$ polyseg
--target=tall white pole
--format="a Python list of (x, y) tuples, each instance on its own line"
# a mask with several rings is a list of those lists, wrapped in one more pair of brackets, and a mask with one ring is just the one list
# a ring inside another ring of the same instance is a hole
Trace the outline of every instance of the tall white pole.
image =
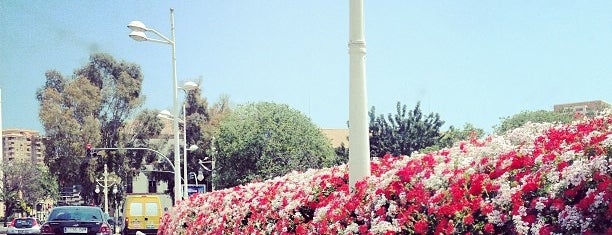
[(108, 171), (107, 164), (104, 164), (103, 180), (104, 186), (103, 184), (104, 198), (104, 210), (106, 214), (110, 213), (108, 211), (108, 175), (109, 175)]
[(350, 10), (349, 17), (349, 44), (348, 42), (350, 60), (349, 69), (349, 162), (349, 183), (352, 191), (354, 190), (356, 182), (370, 175), (370, 160), (369, 156), (370, 152), (369, 143), (369, 129), (367, 113), (367, 101), (365, 63), (366, 48), (364, 32), (363, 0), (349, 0), (349, 6)]
[(180, 150), (179, 127), (178, 86), (176, 67), (176, 50), (175, 45), (176, 43), (175, 38), (174, 11), (171, 7), (170, 11), (171, 19), (171, 27), (172, 55), (173, 81), (173, 130), (175, 143), (174, 154), (174, 181), (175, 205), (182, 197), (181, 177), (180, 164)]
[[(2, 112), (2, 98), (1, 87), (0, 89), (0, 165), (4, 166), (3, 143), (3, 139)], [(4, 174), (2, 170), (2, 168), (0, 168), (0, 194), (2, 193), (4, 181)], [(4, 214), (4, 203), (0, 203), (0, 212), (3, 216)]]
[(214, 145), (215, 143), (215, 139), (213, 135), (211, 142), (211, 146), (212, 150), (211, 155), (211, 191), (213, 191), (215, 190), (214, 181), (216, 168), (215, 167), (215, 162), (216, 150)]
[(187, 141), (186, 137), (187, 127), (187, 121), (186, 108), (184, 103), (182, 106), (184, 116), (183, 121), (184, 126), (183, 127), (183, 136), (184, 140), (183, 153), (184, 158), (183, 159), (183, 172), (184, 184), (183, 199), (187, 199), (188, 197), (188, 185), (187, 158)]

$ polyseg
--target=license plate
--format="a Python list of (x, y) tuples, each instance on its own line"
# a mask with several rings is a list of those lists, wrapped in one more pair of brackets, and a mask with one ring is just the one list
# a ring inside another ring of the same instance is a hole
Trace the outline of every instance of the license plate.
[(142, 226), (140, 222), (136, 221), (131, 223), (130, 222), (130, 227), (133, 228), (142, 228)]
[(64, 229), (64, 233), (87, 233), (87, 228), (85, 227), (65, 227)]

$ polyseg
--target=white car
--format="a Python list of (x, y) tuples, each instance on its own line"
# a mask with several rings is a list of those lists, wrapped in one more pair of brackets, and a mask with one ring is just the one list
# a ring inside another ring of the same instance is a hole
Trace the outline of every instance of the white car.
[(28, 234), (40, 234), (41, 232), (41, 225), (37, 219), (33, 217), (24, 217), (22, 218), (14, 218), (9, 226), (7, 230), (7, 235)]

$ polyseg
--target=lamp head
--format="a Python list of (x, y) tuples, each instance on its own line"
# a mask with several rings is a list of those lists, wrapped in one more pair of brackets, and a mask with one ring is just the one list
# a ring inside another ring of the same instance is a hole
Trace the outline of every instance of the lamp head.
[(132, 21), (126, 26), (130, 29), (134, 31), (138, 31), (142, 32), (150, 30), (145, 26), (145, 24), (143, 22), (139, 21)]
[(192, 145), (188, 148), (188, 152), (189, 150), (191, 152), (196, 150), (200, 148), (196, 145)]
[(198, 181), (202, 181), (204, 179), (203, 172), (202, 171), (198, 171), (197, 179)]
[(194, 82), (188, 81), (189, 82), (185, 82), (181, 88), (182, 89), (185, 91), (189, 91), (194, 90), (198, 88), (198, 84)]
[(157, 116), (161, 118), (173, 118), (172, 112), (171, 114), (170, 111), (166, 110), (162, 110)]
[(96, 194), (100, 193), (100, 190), (98, 186), (96, 184), (95, 192)]
[(132, 31), (128, 36), (137, 41), (146, 41), (149, 39), (143, 31)]

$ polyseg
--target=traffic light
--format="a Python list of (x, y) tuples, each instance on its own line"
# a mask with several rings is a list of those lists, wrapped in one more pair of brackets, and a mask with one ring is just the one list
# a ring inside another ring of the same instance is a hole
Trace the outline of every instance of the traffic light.
[(92, 149), (92, 145), (90, 144), (86, 144), (86, 157), (90, 158), (93, 157), (92, 153), (93, 153)]

